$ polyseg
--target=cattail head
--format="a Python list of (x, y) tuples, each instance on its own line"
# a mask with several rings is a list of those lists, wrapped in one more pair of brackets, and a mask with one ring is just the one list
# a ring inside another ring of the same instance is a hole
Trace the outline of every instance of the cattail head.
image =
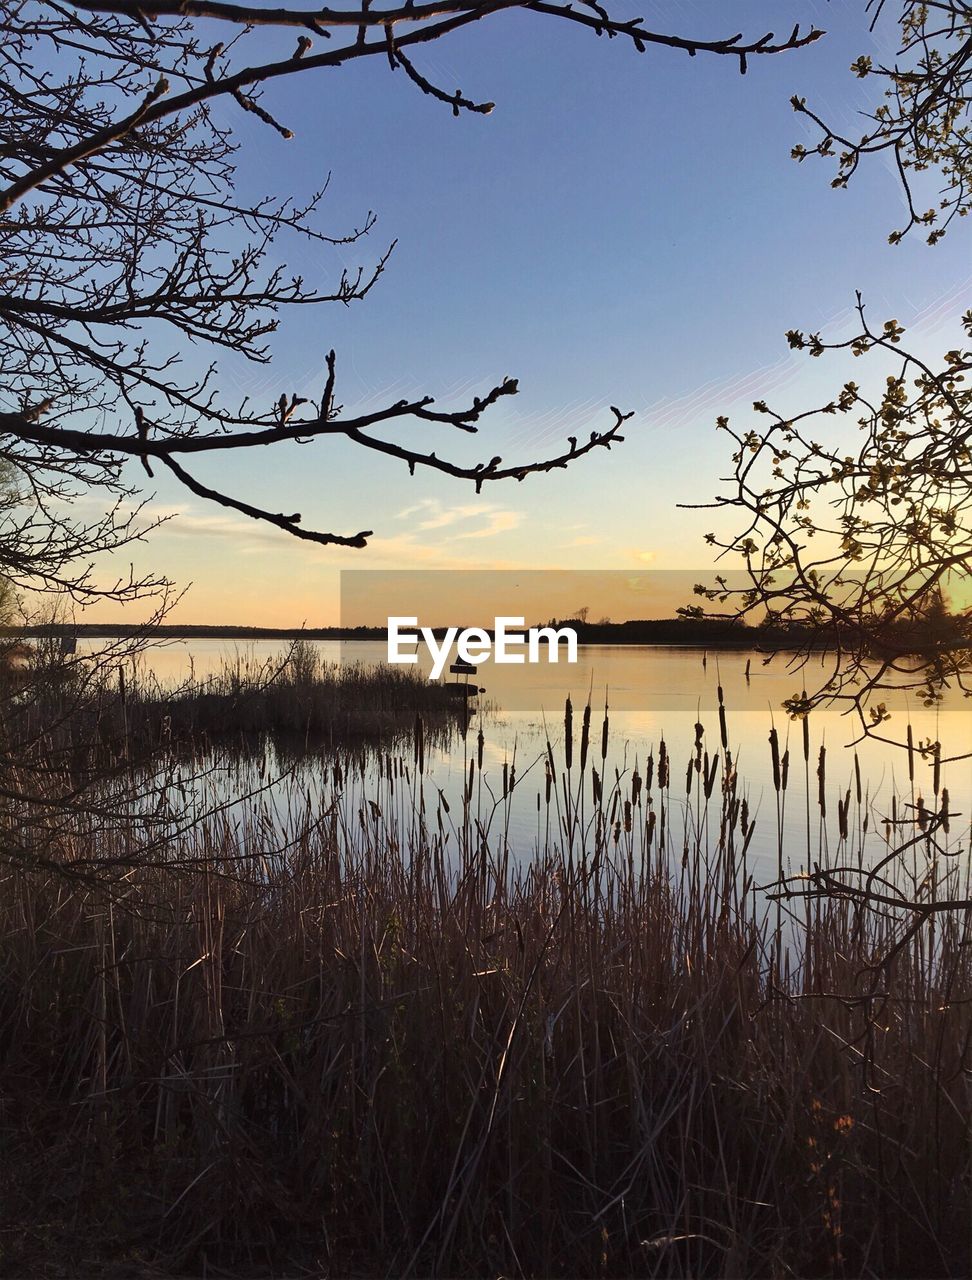
[(417, 771), (421, 776), (424, 772), (424, 726), (420, 715), (416, 717), (414, 736), (414, 761)]
[(713, 789), (718, 767), (719, 759), (718, 753), (714, 753), (710, 762), (706, 753), (704, 775), (704, 794), (706, 799), (710, 798)]
[(770, 732), (769, 737), (769, 742), (771, 750), (774, 789), (778, 793), (781, 788), (780, 755), (779, 748), (779, 742), (777, 730), (773, 727)]
[(580, 754), (580, 766), (582, 773), (586, 768), (590, 735), (591, 707), (589, 700), (585, 706), (583, 715)]

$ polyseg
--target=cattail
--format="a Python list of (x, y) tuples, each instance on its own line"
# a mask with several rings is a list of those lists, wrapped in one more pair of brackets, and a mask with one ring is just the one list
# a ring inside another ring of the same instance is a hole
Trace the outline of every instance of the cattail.
[(942, 790), (940, 818), (941, 817), (943, 831), (948, 834), (950, 829), (949, 822), (949, 793), (947, 787)]
[(934, 746), (933, 781), (933, 792), (937, 798), (940, 790), (941, 774), (941, 745), (937, 741)]
[(849, 828), (848, 820), (851, 792), (848, 787), (843, 801), (838, 800), (838, 816), (839, 834), (842, 839), (847, 839)]
[(706, 770), (704, 776), (704, 794), (706, 799), (710, 798), (716, 777), (719, 759), (718, 755), (714, 754), (711, 760), (711, 767), (707, 757), (706, 766)]
[[(809, 716), (809, 711), (802, 718), (803, 757), (806, 765), (809, 763), (810, 751)], [(806, 692), (804, 689), (802, 696), (805, 704), (806, 700)]]
[(691, 789), (693, 771), (695, 764), (694, 758), (690, 758), (687, 766), (686, 779), (686, 793), (690, 795)]
[(596, 806), (600, 805), (602, 796), (602, 789), (601, 780), (596, 769), (592, 767), (592, 787), (593, 801)]
[(826, 817), (826, 750), (825, 746), (821, 745), (819, 752), (817, 771), (818, 783), (818, 803), (820, 811), (822, 817)]
[(632, 774), (631, 791), (631, 798), (632, 804), (637, 805), (641, 794), (642, 786), (642, 779), (636, 767)]
[(580, 766), (582, 773), (586, 768), (589, 744), (590, 732), (591, 708), (589, 700), (584, 709), (582, 724), (582, 729), (580, 755)]
[(769, 742), (771, 749), (774, 789), (778, 794), (781, 788), (780, 761), (778, 734), (774, 726), (771, 730), (769, 736)]
[(858, 807), (860, 807), (862, 798), (862, 791), (861, 774), (859, 758), (856, 750), (854, 753), (854, 762), (856, 793), (856, 799)]
[(909, 781), (913, 786), (915, 777), (914, 760), (913, 732), (910, 722), (907, 727), (907, 747), (908, 769)]
[(664, 739), (661, 739), (659, 747), (658, 780), (660, 790), (665, 790), (669, 784), (669, 760), (666, 745)]
[(484, 752), (484, 734), (481, 727), (478, 732), (477, 743), (477, 764), (478, 768), (482, 773)]
[(602, 765), (606, 758), (607, 752), (609, 723), (608, 710), (608, 705), (606, 700), (605, 705), (605, 712), (602, 726), (601, 755)]
[(781, 788), (784, 793), (787, 789), (789, 761), (789, 751), (788, 748), (784, 751), (781, 764)]
[(424, 772), (424, 728), (421, 716), (416, 717), (414, 736), (414, 754), (413, 758), (418, 772), (421, 776)]
[(728, 751), (728, 739), (726, 715), (723, 697), (723, 692), (721, 684), (718, 689), (718, 707), (720, 734), (720, 739), (723, 751)]
[(654, 759), (652, 754), (649, 754), (646, 763), (645, 786), (646, 792), (650, 794), (652, 785), (654, 769)]
[(566, 697), (564, 725), (565, 729), (565, 766), (567, 771), (570, 771), (572, 767), (573, 749), (573, 721), (572, 704), (570, 696)]
[(625, 833), (631, 833), (632, 825), (631, 819), (632, 815), (632, 808), (630, 800), (625, 800), (624, 805), (624, 829)]

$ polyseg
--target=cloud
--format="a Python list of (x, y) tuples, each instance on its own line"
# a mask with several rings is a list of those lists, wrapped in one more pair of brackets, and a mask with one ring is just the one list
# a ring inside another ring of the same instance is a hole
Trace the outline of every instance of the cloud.
[(521, 514), (510, 510), (496, 510), (490, 514), (488, 523), (480, 528), (459, 533), (455, 536), (460, 539), (467, 539), (491, 537), (518, 527), (522, 520)]
[(451, 537), (455, 539), (466, 539), (491, 537), (517, 527), (523, 521), (520, 513), (506, 509), (501, 509), (490, 503), (470, 503), (447, 506), (432, 497), (420, 501), (397, 513), (396, 519), (407, 520), (419, 516), (425, 517), (414, 522), (416, 531), (428, 532), (440, 529), (451, 529), (474, 521), (485, 520), (478, 528), (465, 528), (452, 532)]

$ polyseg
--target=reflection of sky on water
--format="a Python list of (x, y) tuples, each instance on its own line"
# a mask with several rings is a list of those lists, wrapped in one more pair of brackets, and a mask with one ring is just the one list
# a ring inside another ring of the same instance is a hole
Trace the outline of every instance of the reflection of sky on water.
[[(869, 828), (864, 842), (865, 862), (880, 856), (885, 847), (882, 826), (894, 792), (906, 802), (911, 799), (905, 752), (871, 740), (849, 749), (855, 724), (834, 708), (815, 711), (810, 720), (809, 780), (804, 766), (801, 724), (789, 720), (781, 708), (782, 700), (813, 684), (814, 672), (787, 672), (783, 658), (764, 668), (758, 654), (710, 651), (704, 667), (700, 650), (620, 646), (581, 649), (577, 666), (496, 666), (486, 661), (479, 669), (476, 680), (487, 689), (481, 712), (449, 750), (429, 749), (425, 782), (426, 805), (433, 810), (440, 788), (456, 816), (481, 724), (484, 734), (482, 786), (477, 775), (476, 799), (488, 813), (496, 796), (498, 820), (507, 831), (512, 857), (528, 858), (547, 828), (545, 812), (538, 821), (537, 795), (544, 811), (544, 757), (549, 736), (558, 773), (564, 758), (564, 700), (569, 691), (573, 700), (574, 765), (570, 789), (577, 787), (583, 703), (593, 691), (589, 761), (611, 783), (619, 772), (622, 794), (628, 793), (634, 764), (644, 775), (647, 752), (653, 751), (657, 776), (658, 743), (663, 737), (671, 757), (671, 805), (684, 810), (686, 765), (693, 753), (696, 718), (705, 728), (704, 747), (712, 754), (720, 750), (716, 685), (724, 686), (730, 750), (757, 826), (751, 852), (758, 878), (770, 879), (776, 864), (776, 804), (768, 735), (775, 721), (783, 751), (789, 743), (790, 769), (783, 819), (785, 846), (794, 871), (807, 864), (807, 790), (810, 798), (810, 858), (820, 853), (817, 767), (819, 746), (826, 745), (826, 791), (830, 848), (836, 846), (838, 801), (851, 789), (851, 829), (857, 826), (854, 750), (858, 755)], [(948, 693), (940, 709), (923, 708), (915, 699), (887, 697), (890, 735), (903, 736), (910, 717), (915, 739), (941, 740), (945, 757), (972, 749), (972, 706), (961, 698)], [(182, 679), (192, 670), (203, 678), (237, 653), (263, 661), (282, 651), (280, 642), (193, 641), (159, 648), (148, 656), (152, 671), (164, 682)], [(972, 760), (943, 765), (942, 782), (950, 791), (950, 809), (961, 813), (952, 823), (951, 847), (967, 847)], [(381, 662), (385, 652), (382, 643), (321, 642), (319, 646), (328, 661)], [(330, 790), (318, 761), (300, 767), (301, 786), (316, 804), (330, 804)], [(933, 809), (931, 765), (917, 756), (915, 789)], [(516, 765), (517, 787), (509, 803), (501, 803), (503, 763)], [(609, 705), (609, 747), (603, 766), (600, 755), (605, 689)], [(293, 787), (279, 789), (269, 806), (278, 813), (294, 804)], [(406, 823), (405, 806), (412, 801), (403, 782), (392, 801)], [(245, 781), (229, 772), (220, 784), (227, 792)], [(345, 802), (365, 805), (365, 792)], [(718, 781), (711, 810), (717, 822)], [(744, 679), (747, 659), (751, 662), (751, 680)], [(681, 832), (681, 817), (674, 817), (675, 832)]]

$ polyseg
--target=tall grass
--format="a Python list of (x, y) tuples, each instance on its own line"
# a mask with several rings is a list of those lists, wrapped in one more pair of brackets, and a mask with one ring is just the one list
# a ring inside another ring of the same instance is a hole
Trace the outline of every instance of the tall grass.
[(94, 771), (103, 769), (106, 752), (127, 760), (150, 760), (163, 748), (202, 753), (214, 747), (260, 750), (268, 738), (284, 754), (358, 742), (391, 743), (412, 733), (418, 715), (431, 735), (447, 736), (463, 718), (465, 704), (446, 685), (430, 682), (409, 668), (328, 663), (314, 644), (298, 641), (274, 657), (262, 660), (247, 651), (226, 659), (215, 673), (166, 686), (146, 670), (142, 654), (129, 654), (122, 642), (92, 655), (66, 659), (39, 646), (26, 666), (0, 676), (0, 705), (3, 711), (3, 734), (23, 757), (25, 744), (39, 743), (48, 756), (68, 756), (77, 769), (85, 759)]
[[(943, 912), (906, 938), (912, 915), (833, 889), (866, 882), (864, 793), (842, 799), (835, 832), (825, 812), (796, 856), (812, 878), (788, 882), (777, 900), (758, 891), (750, 865), (755, 830), (720, 714), (720, 742), (709, 744), (701, 725), (686, 768), (659, 743), (636, 769), (610, 777), (609, 719), (567, 708), (562, 737), (535, 762), (507, 761), (493, 796), (483, 777), (483, 737), (471, 739), (461, 803), (450, 804), (425, 772), (426, 739), (419, 724), (409, 754), (384, 755), (376, 771), (351, 756), (326, 767), (317, 793), (293, 789), (201, 820), (140, 860), (137, 829), (97, 827), (103, 857), (126, 853), (111, 877), (81, 882), (21, 865), (5, 872), (0, 899), (0, 1039), (3, 1227), (0, 1266), (5, 1274), (137, 1273), (500, 1276), (935, 1276), (969, 1272), (968, 1080), (972, 967), (968, 911)], [(910, 895), (968, 896), (961, 860), (935, 861), (936, 822), (908, 814)], [(775, 742), (774, 777), (782, 834), (785, 805), (817, 790), (809, 742), (797, 772)], [(537, 848), (524, 851), (511, 834), (513, 795), (536, 792)], [(81, 817), (61, 850), (66, 867), (91, 853)], [(906, 842), (903, 816), (886, 845)]]

